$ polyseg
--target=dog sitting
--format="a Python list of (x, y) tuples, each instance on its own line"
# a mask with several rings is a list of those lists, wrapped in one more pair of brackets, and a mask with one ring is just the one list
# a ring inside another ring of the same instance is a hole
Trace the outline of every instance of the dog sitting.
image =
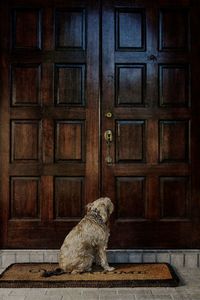
[(78, 273), (88, 272), (91, 271), (93, 263), (101, 266), (104, 270), (113, 272), (114, 268), (109, 266), (107, 259), (106, 250), (108, 242), (109, 237), (109, 233), (108, 222), (110, 216), (114, 209), (113, 204), (109, 198), (105, 197), (106, 198), (100, 198), (93, 202), (87, 205), (87, 213), (83, 219), (72, 229), (66, 237), (60, 250), (59, 257), (59, 268), (54, 271), (45, 271), (42, 275), (46, 277), (54, 275), (59, 275), (65, 273), (77, 274)]

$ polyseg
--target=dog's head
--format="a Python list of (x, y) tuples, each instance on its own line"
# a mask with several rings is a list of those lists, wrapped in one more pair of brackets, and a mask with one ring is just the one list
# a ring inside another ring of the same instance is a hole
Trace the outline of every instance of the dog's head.
[(87, 213), (93, 210), (99, 211), (98, 212), (102, 218), (105, 224), (107, 222), (114, 209), (114, 206), (111, 200), (107, 197), (102, 197), (87, 205)]

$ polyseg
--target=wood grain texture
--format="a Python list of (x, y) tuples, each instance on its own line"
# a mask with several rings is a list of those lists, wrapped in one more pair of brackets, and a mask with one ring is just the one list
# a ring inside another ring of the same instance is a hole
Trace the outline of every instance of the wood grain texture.
[(116, 132), (117, 136), (116, 153), (117, 154), (116, 158), (116, 162), (140, 162), (145, 160), (145, 151), (146, 153), (145, 144), (145, 121), (139, 120), (119, 120), (121, 121), (117, 121), (116, 126), (117, 124)]
[(12, 18), (12, 39), (13, 43), (12, 45), (14, 49), (40, 49), (41, 45), (41, 14), (40, 10), (36, 9), (18, 8), (13, 11)]
[(161, 177), (160, 179), (161, 207), (161, 218), (165, 218), (165, 219), (169, 218), (178, 220), (182, 218), (186, 219), (190, 217), (190, 213), (189, 208), (191, 194), (190, 193), (190, 185), (189, 178), (187, 177)]
[(84, 50), (85, 48), (85, 42), (86, 38), (85, 29), (85, 13), (84, 9), (66, 9), (68, 10), (61, 9), (57, 9), (55, 13), (55, 32), (56, 48), (75, 49), (80, 49)]
[(187, 50), (189, 47), (189, 39), (188, 24), (189, 26), (188, 12), (184, 7), (180, 8), (176, 7), (170, 7), (172, 8), (168, 8), (160, 10), (160, 16), (159, 20), (160, 24), (160, 50), (167, 51)]
[[(197, 242), (194, 234), (191, 240), (183, 241), (184, 230), (189, 230), (193, 223), (190, 213), (190, 208), (196, 205), (193, 199), (197, 185), (197, 180), (191, 179), (197, 171), (194, 166), (192, 174), (190, 164), (195, 146), (191, 140), (195, 135), (198, 117), (194, 117), (190, 105), (193, 105), (191, 94), (192, 85), (195, 75), (191, 75), (192, 69), (195, 59), (188, 55), (190, 50), (195, 51), (195, 40), (190, 44), (189, 10), (188, 6), (190, 1), (177, 1), (173, 3), (165, 0), (166, 9), (162, 6), (164, 1), (158, 1), (153, 4), (145, 1), (139, 4), (127, 0), (125, 5), (116, 1), (103, 1), (103, 16), (102, 97), (102, 128), (103, 132), (108, 128), (116, 133), (110, 151), (113, 160), (113, 164), (105, 164), (105, 158), (107, 154), (106, 142), (102, 139), (102, 185), (103, 194), (109, 196), (114, 199), (117, 211), (113, 217), (110, 246), (115, 247), (138, 247), (147, 245), (151, 247), (167, 247), (167, 245), (175, 245), (179, 247), (184, 244), (188, 247)], [(142, 212), (141, 187), (132, 182), (133, 178), (145, 178), (145, 183), (142, 194), (146, 195), (145, 202), (145, 208)], [(111, 111), (114, 116), (110, 119), (105, 117), (106, 111)], [(134, 220), (134, 212), (142, 217)], [(134, 39), (134, 31), (137, 27), (138, 36)], [(144, 123), (135, 127), (138, 120)], [(190, 189), (190, 180), (195, 190)], [(192, 7), (193, 15), (196, 9)], [(196, 154), (194, 162), (198, 160)], [(191, 35), (195, 32), (194, 26)], [(138, 65), (142, 67), (139, 72)], [(179, 230), (179, 235), (175, 234)], [(116, 183), (117, 187), (113, 188)]]
[(41, 157), (41, 153), (40, 136), (41, 132), (39, 131), (41, 130), (40, 125), (40, 121), (34, 120), (29, 121), (19, 120), (21, 121), (12, 120), (11, 127), (11, 160), (12, 162), (17, 161), (39, 161)]
[(54, 216), (57, 219), (81, 218), (81, 217), (83, 213), (84, 195), (84, 185), (83, 178), (79, 177), (56, 177), (55, 180), (55, 194), (54, 203), (55, 207)]
[(184, 106), (188, 107), (190, 104), (190, 92), (191, 88), (190, 83), (190, 70), (189, 65), (173, 65), (167, 64), (165, 65), (160, 65), (159, 68), (160, 77), (159, 80), (160, 81), (159, 86), (159, 94), (160, 100), (159, 98), (160, 104), (161, 106), (180, 107), (184, 107)]
[[(117, 193), (116, 198), (117, 196), (117, 202), (116, 200), (117, 206), (114, 208), (116, 209), (117, 219), (144, 219), (145, 217), (146, 199), (146, 193), (145, 178), (143, 177), (117, 177), (116, 180), (117, 180), (116, 185)], [(131, 199), (130, 197), (131, 194)]]
[(55, 158), (56, 161), (84, 161), (85, 159), (85, 138), (84, 123), (83, 123), (79, 121), (58, 121), (56, 125), (56, 140), (55, 145), (56, 149)]
[(116, 35), (115, 40), (116, 38), (116, 49), (121, 51), (122, 50), (142, 50), (144, 49), (146, 40), (145, 35), (145, 29), (144, 25), (145, 21), (145, 14), (143, 10), (139, 9), (130, 9), (132, 8), (127, 9), (123, 8), (125, 9), (117, 9), (116, 12), (115, 19)]
[(10, 218), (13, 219), (30, 219), (34, 218), (35, 219), (39, 218), (40, 214), (40, 201), (39, 186), (40, 180), (39, 178), (29, 177), (12, 177), (11, 180), (11, 211)]
[[(8, 58), (4, 55), (0, 55), (0, 60), (1, 66), (0, 70), (1, 82), (1, 86), (0, 117), (0, 125), (1, 123), (0, 137), (1, 141), (0, 146), (0, 167), (1, 165), (0, 182), (1, 186), (0, 187), (0, 222), (1, 226), (0, 231), (0, 246), (3, 247), (7, 244), (8, 230), (8, 223), (7, 221), (9, 217), (9, 191), (10, 187), (8, 170), (9, 166), (9, 152), (10, 150), (8, 142), (10, 138), (9, 109), (9, 77)], [(4, 5), (0, 1), (0, 10), (4, 17), (5, 18), (0, 18), (0, 27), (5, 29), (3, 31), (1, 30), (0, 38), (1, 46), (1, 51), (6, 51), (9, 49), (8, 30), (8, 22), (5, 22), (5, 19), (9, 20), (8, 4)], [(6, 99), (6, 101), (2, 101), (2, 99)]]
[(128, 64), (124, 65), (116, 65), (116, 69), (115, 73), (116, 79), (116, 102), (118, 105), (127, 106), (140, 105), (144, 105), (144, 101), (146, 86), (146, 74), (145, 65), (141, 65), (137, 64), (133, 65), (131, 64)]
[[(1, 66), (1, 78), (5, 75), (1, 97), (1, 129), (1, 141), (5, 143), (1, 148), (1, 156), (4, 160), (1, 176), (2, 189), (1, 193), (2, 217), (3, 221), (2, 246), (7, 247), (54, 248), (58, 247), (66, 234), (76, 223), (84, 213), (85, 202), (89, 202), (98, 198), (99, 192), (99, 147), (98, 143), (99, 131), (99, 39), (99, 4), (92, 1), (50, 1), (14, 0), (11, 5), (1, 3), (4, 14), (1, 18), (6, 23), (2, 27), (1, 43), (3, 47)], [(36, 231), (40, 232), (41, 243), (38, 242)], [(12, 235), (17, 225), (19, 231), (17, 235)]]
[(55, 76), (55, 88), (56, 104), (59, 105), (67, 105), (65, 106), (72, 105), (78, 105), (83, 106), (85, 102), (85, 65), (79, 65), (75, 64), (77, 65), (56, 65)]
[(12, 78), (11, 97), (12, 105), (17, 106), (29, 106), (40, 105), (40, 96), (41, 74), (41, 69), (40, 65), (30, 64), (21, 64), (23, 65), (18, 65), (12, 66), (12, 72), (11, 74)]
[(189, 138), (190, 134), (189, 130), (190, 130), (189, 122), (186, 120), (171, 120), (166, 121), (162, 120), (164, 121), (160, 121), (160, 162), (173, 162), (177, 161), (181, 162), (185, 162), (187, 163), (189, 159), (189, 152), (190, 142)]

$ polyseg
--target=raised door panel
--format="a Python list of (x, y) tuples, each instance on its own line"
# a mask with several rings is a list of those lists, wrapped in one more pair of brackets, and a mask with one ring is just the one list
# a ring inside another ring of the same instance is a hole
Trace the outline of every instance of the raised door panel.
[(161, 218), (164, 219), (173, 219), (177, 220), (186, 219), (190, 218), (190, 213), (191, 193), (190, 178), (188, 177), (160, 177), (160, 186), (161, 208)]
[(132, 9), (118, 8), (120, 9), (116, 9), (115, 16), (116, 40), (116, 50), (123, 51), (134, 50), (138, 51), (139, 50), (144, 50), (145, 46), (145, 33), (146, 33), (144, 25), (145, 21), (145, 15), (144, 10), (138, 9)]
[(30, 50), (39, 49), (41, 48), (41, 10), (37, 9), (25, 8), (17, 8), (12, 10), (12, 47), (17, 50), (24, 49)]
[(11, 102), (12, 106), (35, 106), (40, 105), (40, 99), (41, 77), (41, 68), (40, 64), (18, 64), (16, 65), (12, 65), (11, 68)]
[(56, 48), (59, 49), (64, 49), (68, 50), (73, 49), (79, 49), (84, 50), (85, 48), (86, 37), (85, 26), (86, 21), (85, 18), (85, 10), (81, 8), (76, 8), (78, 9), (58, 9), (56, 10), (55, 19), (55, 34)]
[(190, 104), (190, 69), (188, 65), (172, 65), (168, 64), (162, 65), (163, 64), (159, 65), (159, 101), (161, 106), (168, 107), (188, 107)]
[(116, 180), (116, 195), (117, 199), (116, 202), (115, 213), (117, 216), (117, 220), (128, 220), (143, 219), (145, 218), (146, 198), (146, 182), (145, 177), (117, 177)]
[(11, 123), (11, 162), (39, 162), (39, 161), (41, 157), (41, 140), (40, 142), (41, 130), (40, 121), (36, 120), (12, 120)]
[(165, 8), (160, 10), (160, 16), (159, 20), (160, 26), (160, 33), (159, 46), (160, 50), (165, 51), (173, 51), (188, 50), (189, 46), (189, 21), (188, 12), (189, 11), (184, 8), (176, 8), (170, 7), (172, 8)]
[(55, 67), (55, 95), (56, 103), (57, 105), (66, 106), (83, 106), (85, 103), (85, 65), (72, 65), (68, 64), (64, 65), (58, 65), (58, 63)]
[(56, 162), (73, 161), (82, 161), (82, 163), (85, 159), (85, 140), (84, 123), (79, 121), (58, 121), (56, 125), (56, 149), (55, 158)]
[(11, 189), (10, 208), (10, 219), (14, 220), (15, 219), (24, 219), (28, 220), (35, 219), (39, 219), (40, 217), (40, 178), (38, 177), (11, 177), (10, 180)]
[(116, 149), (116, 162), (120, 163), (121, 162), (125, 162), (129, 163), (134, 162), (144, 162), (145, 160), (145, 121), (141, 120), (121, 120), (116, 122), (116, 132), (117, 136)]
[(117, 63), (115, 72), (116, 82), (115, 92), (116, 94), (116, 104), (122, 106), (140, 106), (144, 105), (145, 98), (146, 76), (146, 71), (145, 64), (128, 64), (122, 65), (118, 64)]
[(54, 197), (55, 205), (55, 210), (54, 215), (56, 219), (58, 219), (81, 218), (85, 201), (84, 196), (84, 178), (82, 177), (56, 177), (55, 180), (55, 199)]
[(185, 163), (189, 162), (189, 155), (190, 139), (189, 141), (190, 131), (189, 133), (190, 127), (189, 122), (186, 120), (172, 120), (168, 121), (160, 121), (160, 162), (185, 162)]

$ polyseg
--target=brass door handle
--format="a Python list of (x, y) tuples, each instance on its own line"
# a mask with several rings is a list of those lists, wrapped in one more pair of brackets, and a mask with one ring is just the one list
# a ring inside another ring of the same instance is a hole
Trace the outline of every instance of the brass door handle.
[(113, 138), (112, 131), (109, 129), (105, 131), (104, 135), (105, 141), (106, 139), (106, 145), (107, 147), (106, 152), (106, 156), (105, 160), (107, 164), (111, 164), (113, 160), (112, 159), (110, 151), (111, 145)]
[(112, 142), (112, 131), (109, 129), (105, 131), (104, 135), (106, 142)]

